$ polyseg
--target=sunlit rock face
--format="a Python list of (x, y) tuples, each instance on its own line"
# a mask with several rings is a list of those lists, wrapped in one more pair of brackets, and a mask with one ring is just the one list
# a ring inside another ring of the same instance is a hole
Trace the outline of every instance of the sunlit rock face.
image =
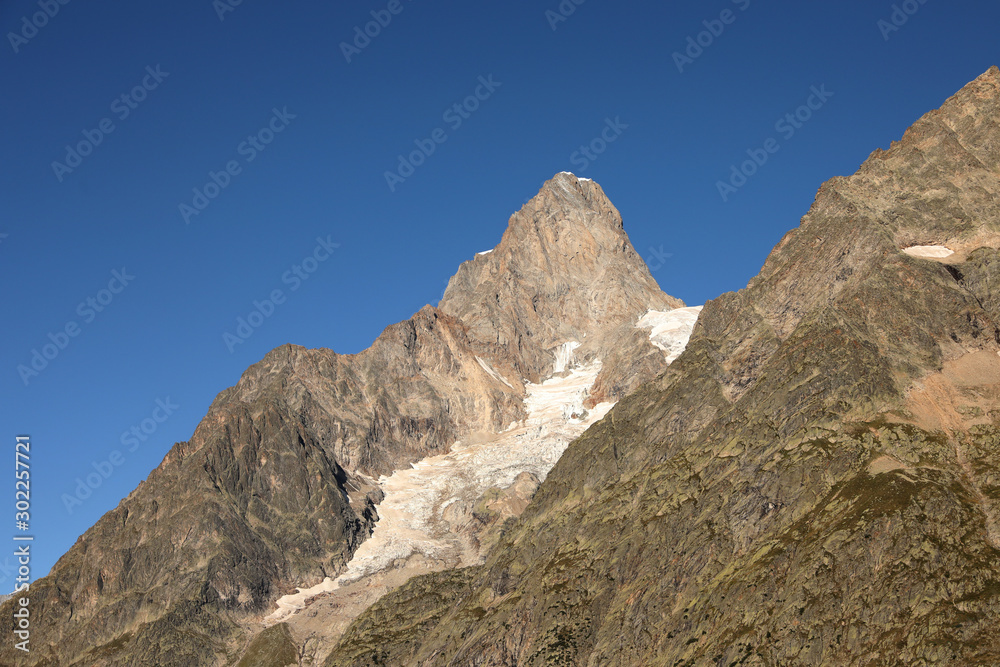
[[(618, 401), (609, 414), (570, 444), (517, 521), (504, 532), (481, 565), (418, 576), (374, 604), (350, 627), (325, 664), (329, 667), (379, 664), (428, 667), (721, 665), (788, 666), (1000, 665), (1000, 303), (1000, 70), (993, 68), (913, 125), (900, 140), (872, 154), (854, 175), (824, 183), (809, 211), (781, 241), (746, 288), (705, 304), (683, 353), (659, 376)], [(669, 308), (652, 308), (629, 323), (638, 337), (670, 331)], [(676, 338), (665, 336), (657, 353), (661, 362)]]
[[(499, 245), (491, 252), (463, 263), (449, 284), (438, 309), (468, 325), (471, 337), (518, 351), (513, 363), (520, 377), (538, 383), (551, 371), (554, 359), (570, 344), (580, 344), (573, 352), (583, 362), (599, 359), (605, 362), (595, 389), (595, 400), (614, 401), (662, 371), (662, 360), (650, 358), (649, 342), (627, 330), (648, 310), (668, 311), (685, 305), (662, 292), (628, 239), (620, 214), (597, 183), (563, 172), (544, 184), (538, 195), (511, 217)], [(622, 363), (606, 363), (619, 357)]]
[[(447, 454), (430, 457), (378, 480), (385, 499), (378, 505), (379, 519), (370, 538), (360, 546), (340, 576), (280, 598), (265, 624), (287, 622), (296, 635), (322, 636), (318, 653), (322, 658), (358, 612), (414, 576), (448, 569), (481, 564), (487, 548), (494, 543), (504, 520), (518, 516), (571, 441), (607, 414), (614, 404), (604, 401), (586, 408), (602, 365), (599, 360), (578, 364), (574, 352), (582, 346), (574, 340), (557, 346), (550, 378), (538, 384), (526, 383), (525, 418), (494, 434), (479, 434), (470, 442), (457, 442)], [(680, 308), (665, 312), (649, 310), (634, 326), (650, 330), (650, 342), (664, 352), (663, 368), (682, 354), (702, 308)]]
[(661, 291), (629, 241), (619, 214), (596, 183), (560, 173), (511, 219), (497, 247), (461, 264), (438, 307), (427, 305), (409, 319), (386, 328), (369, 349), (352, 356), (288, 345), (275, 349), (217, 397), (190, 439), (174, 446), (157, 469), (114, 509), (89, 529), (46, 577), (32, 585), (32, 602), (47, 621), (32, 634), (32, 656), (13, 655), (11, 646), (0, 646), (0, 663), (77, 667), (134, 664), (177, 666), (234, 664), (245, 649), (267, 653), (269, 642), (318, 662), (353, 617), (415, 573), (480, 562), (486, 548), (498, 539), (505, 521), (520, 514), (569, 442), (602, 416), (613, 403), (666, 369), (664, 355), (634, 323), (648, 311), (668, 311), (685, 305)]
[(385, 499), (378, 505), (379, 519), (370, 538), (360, 546), (340, 576), (278, 599), (277, 610), (266, 619), (266, 623), (288, 622), (295, 630), (314, 625), (316, 616), (323, 616), (329, 640), (337, 639), (332, 630), (351, 620), (344, 611), (348, 599), (357, 605), (359, 599), (373, 600), (417, 574), (482, 563), (485, 546), (493, 542), (503, 520), (519, 515), (538, 486), (558, 460), (569, 442), (606, 414), (613, 404), (602, 403), (587, 411), (583, 405), (600, 370), (600, 362), (577, 367), (571, 357), (556, 365), (560, 374), (541, 383), (526, 385), (526, 418), (495, 434), (479, 434), (473, 441), (456, 443), (448, 454), (430, 457), (378, 480)]
[[(619, 397), (658, 374), (681, 352), (699, 312), (662, 293), (628, 240), (619, 214), (597, 184), (563, 172), (544, 185), (538, 196), (512, 217), (499, 246), (463, 264), (449, 286), (437, 311), (468, 326), (468, 338), (482, 340), (485, 353), (475, 359), (489, 377), (524, 396), (523, 412), (501, 428), (485, 428), (455, 442), (448, 453), (429, 457), (378, 480), (385, 497), (378, 507), (379, 519), (373, 533), (339, 575), (282, 597), (265, 623), (287, 622), (297, 635), (323, 635), (317, 655), (324, 656), (350, 620), (374, 600), (417, 574), (480, 563), (486, 547), (495, 541), (504, 520), (518, 515), (570, 441), (606, 414)], [(657, 308), (674, 313), (676, 327), (667, 333), (662, 325), (652, 337), (635, 328), (641, 317)], [(669, 338), (672, 351), (665, 356), (656, 349)]]

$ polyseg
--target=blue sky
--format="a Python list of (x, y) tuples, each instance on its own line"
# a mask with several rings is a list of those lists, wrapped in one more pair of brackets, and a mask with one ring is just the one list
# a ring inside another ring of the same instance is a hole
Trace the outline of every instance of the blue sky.
[[(711, 2), (426, 2), (407, 0), (346, 3), (183, 0), (154, 4), (10, 0), (0, 3), (0, 83), (6, 99), (0, 109), (0, 265), (4, 326), (0, 358), (0, 431), (13, 459), (15, 435), (31, 435), (33, 577), (42, 576), (78, 536), (144, 479), (174, 442), (187, 439), (215, 396), (270, 349), (288, 342), (350, 353), (366, 348), (384, 327), (437, 300), (459, 263), (497, 244), (509, 217), (554, 174), (565, 169), (599, 181), (623, 214), (628, 233), (664, 290), (694, 305), (745, 285), (786, 230), (797, 225), (823, 180), (852, 173), (873, 150), (899, 138), (912, 122), (1000, 60), (1000, 7), (991, 2), (927, 0), (819, 3), (715, 0)], [(721, 195), (718, 183), (750, 157), (767, 158), (745, 182)], [(0, 541), (14, 535), (14, 461), (0, 473), (8, 486), (0, 511), (11, 515)], [(421, 147), (435, 149), (410, 172), (399, 160)], [(0, 589), (13, 588), (13, 576), (0, 555)], [(345, 50), (368, 22), (370, 37)]]

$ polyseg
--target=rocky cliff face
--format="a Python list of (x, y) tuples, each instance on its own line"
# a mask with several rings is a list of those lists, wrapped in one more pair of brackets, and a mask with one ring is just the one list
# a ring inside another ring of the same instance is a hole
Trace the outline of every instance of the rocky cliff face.
[(352, 625), (326, 665), (417, 665), (586, 665), (592, 667), (670, 665), (1000, 665), (1000, 314), (1000, 73), (995, 67), (918, 122), (886, 151), (878, 150), (850, 178), (835, 178), (822, 187), (811, 210), (772, 252), (760, 274), (744, 289), (706, 304), (687, 349), (664, 374), (629, 396), (569, 447), (513, 528), (506, 531), (482, 565), (418, 577), (377, 603)]
[[(220, 393), (190, 440), (174, 446), (161, 464), (133, 493), (86, 532), (45, 578), (32, 584), (33, 650), (28, 661), (8, 643), (0, 647), (0, 663), (69, 666), (138, 665), (173, 666), (255, 664), (302, 654), (303, 646), (284, 623), (255, 636), (279, 597), (340, 576), (377, 523), (384, 479), (426, 457), (444, 456), (457, 441), (475, 442), (496, 435), (528, 416), (528, 386), (581, 363), (597, 370), (620, 334), (634, 366), (606, 371), (607, 395), (616, 397), (664, 368), (664, 356), (634, 324), (647, 311), (684, 305), (661, 292), (625, 236), (620, 216), (597, 185), (560, 173), (512, 219), (497, 249), (462, 266), (438, 308), (427, 306), (407, 321), (388, 327), (368, 350), (351, 356), (290, 346), (279, 347), (245, 372), (237, 385)], [(448, 512), (460, 547), (457, 564), (477, 557), (463, 545), (495, 540), (498, 520), (521, 512), (539, 480), (555, 462), (544, 458), (520, 471), (518, 461), (498, 467), (501, 487), (481, 489)], [(561, 422), (585, 425), (582, 401), (577, 413), (561, 415)], [(0, 611), (10, 621), (9, 602)], [(437, 559), (434, 570), (452, 561)]]
[(635, 330), (636, 321), (649, 310), (666, 311), (685, 306), (682, 302), (661, 292), (625, 233), (621, 216), (597, 183), (562, 172), (544, 185), (540, 194), (513, 216), (500, 244), (493, 250), (463, 264), (451, 281), (438, 308), (468, 324), (471, 336), (516, 351), (515, 368), (528, 381), (537, 382), (551, 371), (554, 355), (567, 343), (578, 344), (574, 354), (582, 362), (619, 356), (624, 363), (605, 363), (592, 401), (617, 400), (662, 369), (662, 359), (649, 349), (648, 338)]

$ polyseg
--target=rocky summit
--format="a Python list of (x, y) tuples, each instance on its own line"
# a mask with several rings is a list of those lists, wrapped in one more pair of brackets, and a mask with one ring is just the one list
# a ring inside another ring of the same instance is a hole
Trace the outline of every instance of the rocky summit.
[[(426, 306), (408, 320), (388, 327), (368, 349), (354, 356), (284, 345), (247, 370), (236, 385), (220, 393), (188, 442), (177, 443), (150, 476), (79, 539), (46, 577), (32, 584), (33, 647), (28, 661), (10, 645), (0, 646), (0, 664), (70, 667), (322, 664), (347, 626), (374, 602), (417, 575), (479, 565), (510, 520), (521, 514), (569, 442), (601, 418), (616, 401), (662, 372), (689, 335), (698, 312), (662, 292), (627, 238), (620, 215), (596, 183), (561, 172), (512, 218), (497, 247), (462, 264), (437, 307)], [(653, 331), (638, 324), (644, 319), (662, 323)], [(12, 619), (10, 601), (0, 612)]]

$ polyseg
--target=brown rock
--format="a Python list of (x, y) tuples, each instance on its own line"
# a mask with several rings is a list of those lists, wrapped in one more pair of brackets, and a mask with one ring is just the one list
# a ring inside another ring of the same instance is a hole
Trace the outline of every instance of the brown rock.
[[(638, 389), (568, 448), (513, 529), (507, 530), (482, 566), (418, 577), (371, 607), (352, 625), (326, 664), (330, 667), (379, 664), (408, 666), (595, 665), (621, 667), (656, 665), (1000, 665), (1000, 399), (993, 360), (1000, 352), (1000, 70), (993, 68), (915, 124), (889, 151), (876, 151), (854, 176), (828, 181), (798, 228), (788, 233), (747, 288), (707, 303), (685, 353), (660, 377)], [(916, 245), (943, 245), (956, 251), (953, 257), (926, 260), (901, 251)]]
[[(611, 353), (623, 326), (632, 348), (656, 352), (643, 335), (632, 335), (630, 327), (645, 310), (680, 304), (661, 292), (628, 241), (620, 217), (598, 186), (559, 174), (512, 220), (497, 250), (461, 266), (438, 309), (427, 305), (407, 321), (388, 327), (368, 350), (351, 356), (287, 345), (276, 349), (246, 371), (237, 384), (219, 395), (189, 441), (176, 444), (145, 482), (86, 532), (46, 577), (31, 585), (33, 610), (42, 621), (33, 631), (31, 658), (17, 664), (73, 666), (134, 665), (180, 666), (230, 664), (238, 660), (259, 620), (281, 594), (337, 575), (372, 529), (381, 495), (375, 479), (431, 454), (442, 453), (461, 437), (478, 432), (495, 432), (523, 416), (524, 378), (538, 380), (552, 373), (556, 347), (569, 340), (581, 341), (584, 359)], [(618, 395), (662, 369), (662, 363), (645, 363), (634, 379), (635, 367), (608, 368), (608, 395)], [(0, 663), (9, 664), (15, 657), (9, 642), (0, 647)], [(525, 503), (512, 497), (499, 515)]]

